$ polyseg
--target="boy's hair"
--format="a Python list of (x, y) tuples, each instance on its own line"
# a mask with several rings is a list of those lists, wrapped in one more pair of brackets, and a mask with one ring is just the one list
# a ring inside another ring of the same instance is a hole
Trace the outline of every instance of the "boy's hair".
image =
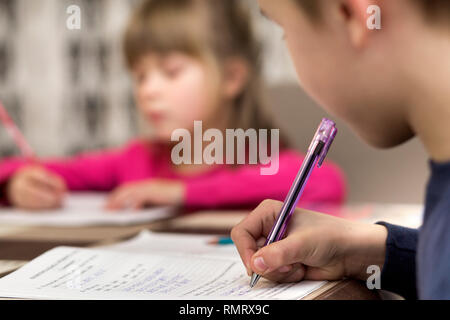
[[(442, 22), (446, 21), (448, 23), (450, 19), (450, 0), (413, 0), (420, 5), (426, 16), (430, 21), (437, 21)], [(441, 19), (435, 19), (437, 18), (443, 18)]]
[[(127, 65), (131, 70), (139, 59), (150, 52), (163, 54), (175, 51), (180, 51), (207, 61), (213, 61), (219, 69), (227, 58), (241, 58), (249, 65), (249, 79), (241, 94), (235, 99), (231, 123), (228, 128), (257, 129), (273, 129), (271, 118), (266, 115), (267, 111), (263, 94), (260, 59), (260, 48), (253, 35), (249, 13), (241, 7), (238, 0), (145, 0), (136, 10), (129, 21), (124, 38), (124, 52)], [(284, 146), (288, 145), (285, 137), (280, 138), (280, 143)]]
[[(449, 21), (450, 13), (450, 0), (409, 0), (413, 3), (420, 6), (425, 15), (428, 20), (433, 21)], [(313, 18), (318, 18), (320, 14), (319, 11), (319, 5), (317, 0), (295, 0), (300, 6), (303, 9)], [(442, 19), (435, 20), (440, 17), (442, 17)]]

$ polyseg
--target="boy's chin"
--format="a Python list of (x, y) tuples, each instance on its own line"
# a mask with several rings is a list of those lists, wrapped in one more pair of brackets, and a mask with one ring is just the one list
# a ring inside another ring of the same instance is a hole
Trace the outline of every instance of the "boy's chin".
[(402, 134), (398, 133), (394, 134), (393, 133), (389, 134), (378, 132), (371, 135), (360, 135), (363, 140), (372, 147), (380, 149), (387, 149), (395, 147), (404, 143), (409, 140), (415, 136), (412, 132), (403, 132)]

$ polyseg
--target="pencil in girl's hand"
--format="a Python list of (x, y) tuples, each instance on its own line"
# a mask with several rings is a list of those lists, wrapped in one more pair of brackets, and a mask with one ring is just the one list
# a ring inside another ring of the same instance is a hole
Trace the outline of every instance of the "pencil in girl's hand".
[(35, 160), (36, 158), (35, 154), (14, 122), (8, 114), (0, 100), (0, 120), (3, 124), (6, 130), (11, 136), (17, 146), (20, 150), (23, 156), (28, 160)]

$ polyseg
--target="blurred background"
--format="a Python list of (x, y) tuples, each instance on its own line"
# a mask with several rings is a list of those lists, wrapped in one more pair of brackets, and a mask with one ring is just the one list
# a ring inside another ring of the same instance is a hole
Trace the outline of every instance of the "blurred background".
[[(121, 49), (122, 33), (130, 11), (140, 1), (132, 0), (0, 0), (0, 99), (23, 132), (30, 144), (40, 156), (53, 156), (70, 155), (92, 149), (119, 146), (138, 134), (138, 121), (131, 89), (131, 82), (124, 65)], [(393, 150), (375, 150), (365, 145), (341, 122), (337, 121), (339, 133), (328, 157), (342, 167), (348, 179), (348, 201), (353, 202), (364, 202), (419, 203), (423, 201), (428, 172), (427, 158), (421, 144), (415, 139)], [(326, 115), (298, 86), (294, 70), (283, 42), (281, 30), (260, 15), (255, 1), (242, 0), (252, 10), (255, 29), (263, 45), (264, 71), (271, 108), (280, 128), (292, 141), (298, 150), (305, 151), (321, 118)], [(70, 5), (78, 5), (82, 10), (81, 30), (70, 30), (66, 27), (67, 9)], [(0, 127), (0, 159), (19, 153), (4, 129)]]

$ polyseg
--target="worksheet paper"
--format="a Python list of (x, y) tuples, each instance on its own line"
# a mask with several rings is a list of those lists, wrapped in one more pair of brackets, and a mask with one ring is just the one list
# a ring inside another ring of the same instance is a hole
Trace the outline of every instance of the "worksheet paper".
[(34, 212), (12, 208), (0, 208), (0, 224), (27, 226), (45, 226), (68, 227), (111, 225), (128, 225), (145, 223), (172, 216), (176, 210), (170, 207), (161, 207), (139, 210), (108, 211), (104, 209), (106, 202), (106, 196), (101, 194), (87, 194), (80, 193), (68, 195), (62, 209), (39, 211)]
[(45, 253), (10, 275), (0, 279), (0, 297), (47, 299), (208, 299), (299, 299), (319, 288), (327, 282), (309, 281), (286, 284), (277, 284), (262, 278), (254, 288), (249, 288), (249, 280), (236, 249), (233, 245), (222, 246), (208, 245), (211, 236), (162, 235), (142, 232), (138, 237), (125, 242), (107, 247), (92, 249), (69, 247), (58, 247)]
[(143, 230), (140, 234), (129, 240), (101, 247), (104, 250), (122, 251), (132, 253), (170, 253), (170, 255), (206, 255), (209, 257), (225, 257), (238, 258), (237, 248), (233, 245), (213, 245), (209, 243), (213, 240), (217, 240), (219, 236), (195, 234), (160, 233)]

